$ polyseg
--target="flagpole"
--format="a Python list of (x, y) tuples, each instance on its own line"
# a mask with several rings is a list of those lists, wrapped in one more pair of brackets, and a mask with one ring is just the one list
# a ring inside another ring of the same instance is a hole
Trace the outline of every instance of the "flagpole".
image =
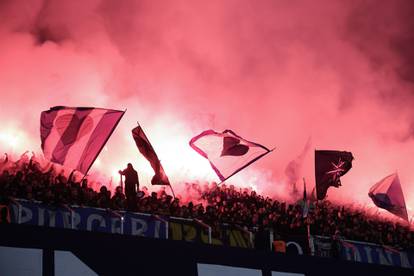
[(102, 145), (98, 152), (89, 166), (86, 172), (85, 173), (83, 178), (85, 178), (90, 169), (97, 158), (102, 150), (113, 133), (115, 129), (119, 123), (120, 121), (123, 117), (127, 110), (126, 108), (115, 124), (105, 141)]
[(169, 187), (170, 187), (172, 194), (174, 198), (175, 200), (176, 198), (176, 197), (173, 189), (171, 183), (170, 183)]
[[(312, 255), (311, 237), (310, 228), (310, 222), (308, 216), (309, 211), (310, 207), (308, 204), (308, 201), (306, 187), (306, 181), (304, 176), (303, 179), (303, 183), (304, 187), (303, 196), (303, 204), (304, 211), (306, 207), (306, 222), (305, 220), (307, 231), (307, 235), (308, 245), (311, 255)], [(303, 214), (302, 215), (303, 217)]]
[(307, 230), (307, 235), (309, 250), (312, 257), (313, 255), (311, 241), (310, 225), (308, 218), (306, 218)]
[(80, 181), (81, 184), (83, 181), (87, 176), (87, 174), (84, 174)]
[(274, 151), (276, 149), (274, 148), (262, 154), (248, 162), (247, 164), (238, 169), (229, 176), (221, 181), (221, 182), (216, 185), (218, 186), (220, 185), (230, 178), (239, 172), (252, 164), (268, 154)]
[(124, 192), (123, 185), (122, 173), (121, 175), (120, 173), (120, 183), (121, 191)]

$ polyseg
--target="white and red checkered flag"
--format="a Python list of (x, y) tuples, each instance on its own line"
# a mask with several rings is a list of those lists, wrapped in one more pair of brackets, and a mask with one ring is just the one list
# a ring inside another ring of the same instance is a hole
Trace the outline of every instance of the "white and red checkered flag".
[(41, 140), (41, 146), (45, 157), (52, 162), (60, 164), (69, 168), (74, 169), (86, 174), (116, 127), (125, 112), (121, 111), (100, 108), (82, 107), (69, 107), (57, 106), (41, 113), (41, 124), (40, 128)]
[(206, 130), (191, 139), (189, 143), (192, 148), (203, 157), (209, 160), (211, 166), (222, 182), (229, 178), (240, 171), (272, 151), (260, 144), (249, 141), (239, 136), (230, 130), (226, 130), (221, 133), (219, 133), (213, 130)]

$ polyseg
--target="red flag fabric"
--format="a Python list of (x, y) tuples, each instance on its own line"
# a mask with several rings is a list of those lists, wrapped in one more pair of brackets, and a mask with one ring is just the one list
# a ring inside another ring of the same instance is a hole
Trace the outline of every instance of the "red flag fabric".
[(151, 185), (170, 185), (169, 180), (161, 164), (156, 153), (140, 125), (132, 130), (132, 134), (136, 144), (138, 148), (141, 153), (150, 163), (155, 173), (151, 181)]
[(402, 218), (408, 221), (408, 215), (402, 190), (399, 178), (396, 172), (386, 177), (370, 188), (369, 195), (377, 207), (387, 210), (393, 214)]
[(189, 143), (192, 148), (203, 157), (209, 160), (211, 166), (221, 181), (224, 181), (235, 174), (259, 159), (270, 152), (272, 151), (262, 145), (247, 140), (239, 136), (230, 130), (226, 130), (221, 133), (219, 133), (213, 130), (206, 130), (191, 139)]
[(352, 168), (352, 164), (353, 156), (351, 152), (342, 151), (320, 150), (315, 150), (315, 171), (316, 185), (317, 199), (320, 200), (325, 199), (327, 191), (330, 186), (338, 187), (341, 186), (340, 176), (342, 176), (348, 172)]
[(40, 128), (41, 140), (41, 145), (45, 158), (51, 161), (86, 174), (116, 127), (123, 115), (124, 111), (113, 110), (100, 108), (80, 107), (69, 107), (57, 106), (41, 113), (41, 124)]

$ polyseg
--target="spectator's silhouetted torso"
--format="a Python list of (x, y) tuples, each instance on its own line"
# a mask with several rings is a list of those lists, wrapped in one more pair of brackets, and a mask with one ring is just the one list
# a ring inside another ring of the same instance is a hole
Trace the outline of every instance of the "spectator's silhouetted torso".
[(139, 184), (138, 173), (132, 168), (126, 168), (126, 169), (122, 171), (122, 175), (126, 176), (125, 177), (125, 194), (127, 197), (134, 196), (135, 196), (138, 188), (139, 191)]

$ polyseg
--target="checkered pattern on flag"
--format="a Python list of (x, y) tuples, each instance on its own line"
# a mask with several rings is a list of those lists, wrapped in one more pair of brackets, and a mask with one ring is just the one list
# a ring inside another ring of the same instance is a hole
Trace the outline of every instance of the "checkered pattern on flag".
[(262, 145), (247, 140), (239, 136), (230, 130), (226, 130), (221, 133), (219, 133), (213, 130), (206, 130), (191, 139), (189, 143), (192, 148), (203, 157), (209, 160), (211, 166), (222, 182), (248, 166), (270, 152), (272, 151)]
[(74, 107), (65, 107), (57, 106), (41, 113), (41, 124), (40, 128), (41, 140), (41, 146), (45, 157), (51, 161), (72, 169), (76, 169), (84, 174), (86, 174), (114, 130), (124, 113), (124, 111), (113, 110), (100, 108)]
[(369, 194), (375, 205), (380, 208), (387, 210), (393, 214), (402, 218), (408, 221), (408, 216), (405, 202), (403, 193), (398, 175), (395, 173), (386, 177), (370, 188)]

